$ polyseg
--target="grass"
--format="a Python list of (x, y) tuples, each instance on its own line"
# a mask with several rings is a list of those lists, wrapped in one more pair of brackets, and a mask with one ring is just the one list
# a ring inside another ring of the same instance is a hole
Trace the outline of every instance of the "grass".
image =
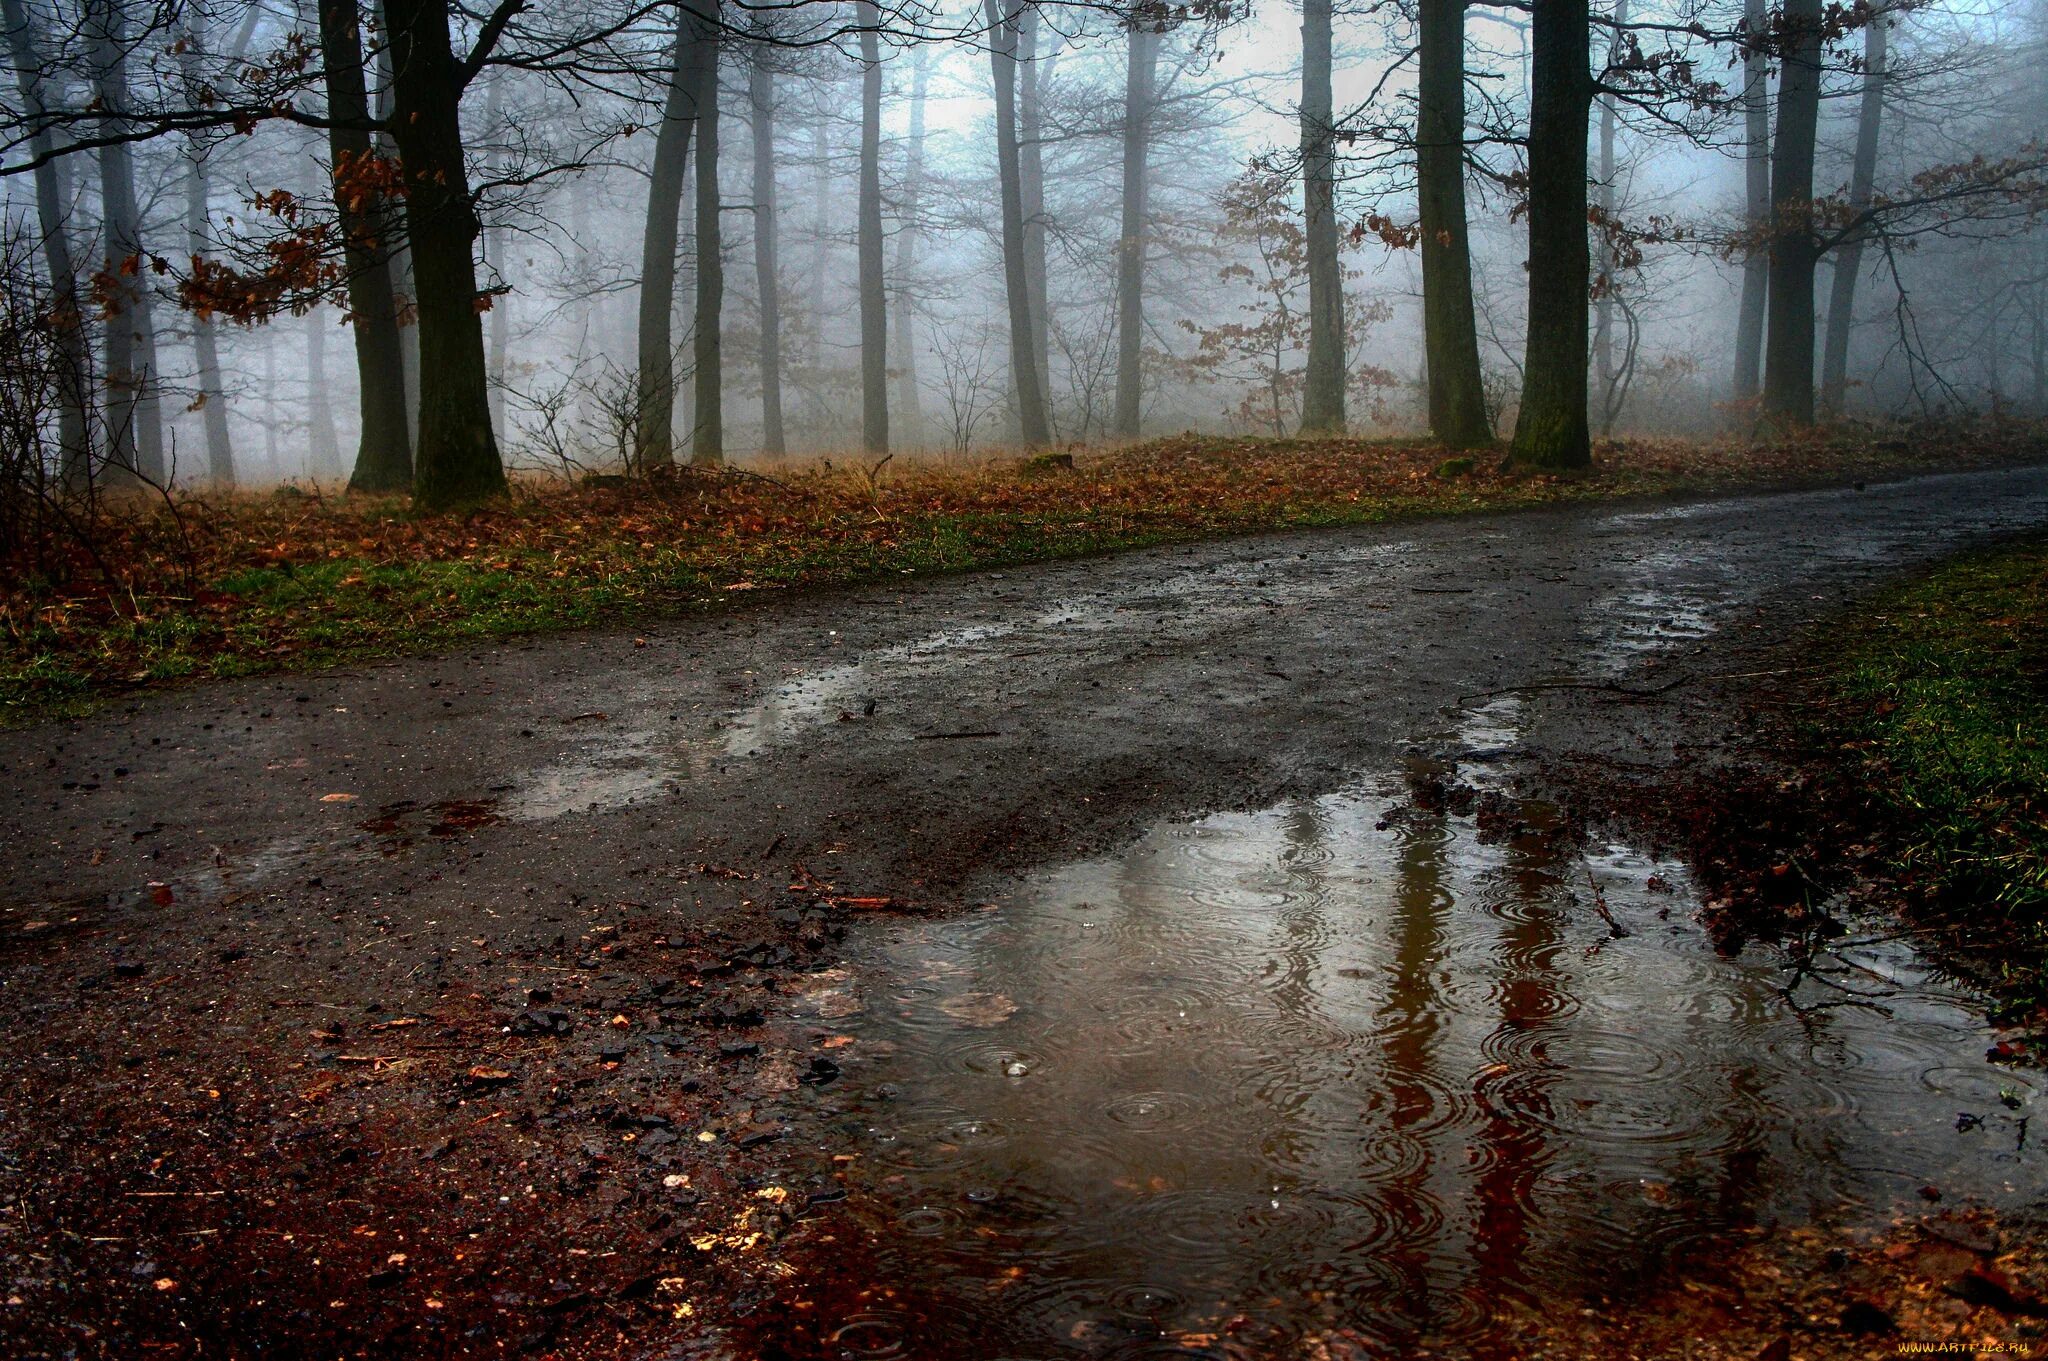
[(1885, 597), (1857, 627), (1858, 639), (1836, 681), (1845, 738), (1866, 763), (1870, 786), (1894, 829), (1893, 857), (1908, 879), (1947, 909), (1943, 915), (1975, 942), (1989, 945), (2005, 992), (2037, 1003), (2048, 997), (2048, 722), (2048, 538), (1956, 561)]
[(1444, 450), (1419, 441), (1221, 439), (1194, 435), (1075, 455), (1072, 468), (1042, 458), (916, 465), (877, 472), (822, 463), (772, 470), (775, 476), (681, 473), (656, 484), (625, 487), (518, 482), (511, 500), (468, 515), (416, 515), (404, 502), (298, 492), (185, 496), (174, 514), (159, 505), (101, 516), (90, 542), (43, 540), (0, 562), (0, 719), (23, 721), (81, 712), (113, 693), (165, 681), (310, 668), (500, 638), (722, 607), (769, 592), (1059, 558), (1200, 538), (1601, 499), (1828, 480), (2004, 463), (2048, 453), (2039, 431), (2004, 427), (1963, 432), (1824, 433), (1773, 445), (1628, 440), (1604, 445), (1592, 473), (1566, 478), (1505, 473), (1486, 455), (1468, 467), (1445, 464)]

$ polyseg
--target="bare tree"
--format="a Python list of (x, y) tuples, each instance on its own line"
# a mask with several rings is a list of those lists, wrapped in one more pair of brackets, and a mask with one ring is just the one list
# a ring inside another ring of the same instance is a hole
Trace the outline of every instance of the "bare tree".
[(698, 154), (695, 206), (696, 300), (693, 327), (694, 410), (691, 462), (702, 467), (723, 462), (722, 344), (723, 264), (719, 167), (719, 72), (721, 48), (721, 0), (686, 0), (693, 31), (695, 67), (691, 85)]
[[(1771, 192), (1768, 27), (1767, 0), (1745, 0), (1742, 34), (1743, 84), (1740, 99), (1744, 121), (1745, 213), (1747, 230), (1752, 234), (1764, 232), (1770, 216)], [(1737, 401), (1753, 400), (1761, 391), (1762, 353), (1769, 274), (1769, 255), (1752, 242), (1745, 249), (1732, 394)]]
[(902, 184), (900, 214), (893, 269), (896, 291), (892, 319), (892, 364), (896, 371), (898, 423), (907, 440), (915, 445), (925, 438), (925, 420), (920, 393), (914, 324), (918, 314), (915, 273), (917, 263), (926, 163), (926, 105), (931, 65), (929, 49), (920, 45), (913, 58), (907, 155)]
[(862, 388), (862, 435), (864, 448), (873, 453), (886, 453), (889, 447), (886, 290), (881, 202), (880, 139), (882, 73), (877, 29), (881, 18), (873, 0), (857, 0), (861, 27), (860, 44), (863, 67), (858, 216), (858, 253)]
[(1814, 164), (1821, 91), (1821, 66), (1824, 17), (1822, 0), (1786, 0), (1782, 18), (1783, 48), (1771, 166), (1771, 223), (1766, 341), (1762, 404), (1766, 415), (1784, 424), (1808, 425), (1814, 417), (1814, 285), (1818, 253), (1812, 220)]
[(1025, 0), (983, 0), (989, 28), (988, 41), (994, 90), (1003, 258), (1009, 320), (1013, 389), (1022, 439), (1031, 446), (1050, 442), (1050, 427), (1042, 375), (1037, 364), (1025, 246), (1025, 225), (1017, 109), (1019, 23)]
[(1020, 184), (1022, 195), (1025, 263), (1034, 363), (1046, 396), (1049, 428), (1053, 418), (1047, 244), (1048, 225), (1045, 198), (1043, 105), (1053, 63), (1053, 53), (1039, 51), (1041, 29), (1039, 4), (1026, 4), (1018, 18), (1019, 73), (1018, 112)]
[(1117, 251), (1116, 329), (1117, 349), (1115, 408), (1110, 431), (1120, 438), (1136, 438), (1141, 432), (1143, 392), (1144, 291), (1150, 179), (1151, 123), (1155, 105), (1157, 64), (1161, 38), (1159, 21), (1138, 13), (1127, 21), (1126, 87), (1123, 112), (1121, 220)]
[(101, 134), (107, 140), (98, 151), (104, 221), (102, 285), (107, 294), (104, 374), (108, 391), (109, 463), (151, 484), (165, 486), (169, 474), (163, 450), (151, 292), (147, 284), (152, 265), (142, 239), (142, 222), (136, 191), (128, 118), (126, 11), (117, 0), (87, 0), (85, 20)]
[(1332, 90), (1332, 0), (1303, 0), (1302, 84), (1299, 116), (1309, 282), (1309, 336), (1301, 428), (1310, 433), (1341, 433), (1345, 427), (1345, 372), (1342, 282), (1335, 205), (1335, 129)]
[(759, 300), (759, 360), (763, 418), (762, 451), (767, 457), (782, 458), (786, 452), (781, 385), (781, 329), (777, 199), (775, 167), (775, 85), (770, 46), (757, 42), (749, 53), (749, 104), (752, 121), (752, 186), (756, 283)]
[(642, 244), (638, 322), (638, 429), (632, 469), (641, 473), (673, 463), (673, 426), (676, 391), (676, 349), (673, 337), (675, 267), (680, 225), (680, 208), (694, 119), (691, 80), (697, 64), (696, 29), (689, 11), (679, 3), (665, 99), (655, 143)]
[(394, 212), (383, 191), (390, 163), (376, 155), (368, 128), (370, 118), (356, 0), (321, 0), (319, 15), (321, 45), (329, 115), (330, 174), (338, 211), (359, 381), (360, 440), (349, 485), (354, 492), (394, 492), (410, 488), (413, 466), (406, 398), (407, 388), (390, 260)]
[[(1865, 238), (1861, 233), (1847, 237), (1835, 248), (1822, 363), (1821, 407), (1829, 415), (1841, 414), (1847, 385), (1847, 357)], [(1868, 210), (1872, 199), (1887, 72), (1887, 19), (1881, 13), (1866, 24), (1863, 78), (1847, 208), (1854, 214)]]
[[(209, 478), (219, 486), (234, 486), (236, 475), (215, 323), (212, 314), (200, 311), (191, 322), (196, 365), (194, 401), (200, 408), (207, 449)], [(200, 256), (209, 248), (211, 204), (210, 150), (197, 136), (186, 138), (184, 180), (187, 242), (191, 256)], [(195, 4), (185, 10), (182, 35), (177, 50), (187, 99), (197, 104), (203, 96), (200, 57), (207, 51), (208, 33), (204, 9)], [(261, 8), (251, 5), (248, 20), (232, 55), (239, 60)]]
[(48, 277), (60, 459), (63, 482), (76, 488), (88, 484), (92, 473), (88, 349), (53, 134), (46, 122), (46, 107), (42, 92), (43, 69), (23, 0), (0, 0), (0, 21), (6, 25), (11, 60), (15, 66), (25, 117), (35, 121), (29, 148), (36, 161), (33, 177), (41, 249)]
[(1480, 367), (1473, 300), (1465, 186), (1465, 0), (1420, 0), (1418, 93), (1415, 144), (1419, 220), (1418, 229), (1423, 281), (1429, 431), (1445, 444), (1458, 448), (1483, 446), (1493, 440)]
[(384, 0), (392, 51), (394, 108), (390, 127), (404, 167), (406, 220), (417, 296), (420, 354), (419, 431), (413, 494), (422, 508), (437, 509), (474, 503), (504, 493), (507, 482), (491, 423), (486, 365), (473, 250), (481, 229), (467, 175), (460, 119), (460, 99), (520, 2), (505, 0), (485, 25), (470, 56), (457, 58), (450, 39), (449, 0)]
[(1590, 70), (1590, 18), (1587, 0), (1542, 0), (1532, 8), (1532, 62), (1528, 146), (1528, 211), (1529, 223), (1528, 320), (1523, 389), (1512, 449), (1515, 461), (1537, 467), (1568, 470), (1590, 464), (1587, 369), (1590, 268), (1588, 242), (1588, 125), (1594, 85)]

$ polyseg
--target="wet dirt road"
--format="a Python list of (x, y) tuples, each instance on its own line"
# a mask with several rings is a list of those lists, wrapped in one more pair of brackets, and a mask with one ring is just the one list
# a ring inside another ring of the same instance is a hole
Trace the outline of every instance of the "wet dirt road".
[[(1818, 1072), (1768, 987), (1698, 958), (1698, 941), (1652, 925), (1686, 917), (1684, 872), (1612, 847), (1586, 871), (1632, 929), (1609, 945), (1533, 804), (1496, 810), (1502, 825), (1411, 823), (1398, 791), (1420, 770), (1502, 790), (1517, 763), (1570, 752), (1663, 760), (1673, 741), (1712, 742), (1757, 641), (1778, 639), (1894, 570), (2048, 520), (2048, 470), (2022, 470), (1648, 508), (1580, 508), (1139, 553), (768, 603), (715, 618), (287, 679), (147, 695), (90, 720), (6, 733), (1, 1250), (42, 1345), (86, 1325), (63, 1315), (82, 1274), (129, 1281), (117, 1311), (128, 1339), (216, 1313), (232, 1256), (169, 1264), (171, 1234), (272, 1233), (291, 1204), (231, 1221), (156, 1219), (94, 1234), (91, 1188), (225, 1197), (219, 1151), (304, 1172), (296, 1185), (363, 1189), (361, 1164), (328, 1166), (306, 1150), (337, 1137), (369, 1150), (417, 1149), (526, 1102), (517, 1149), (493, 1145), (449, 1194), (463, 1230), (488, 1245), (546, 1223), (566, 1242), (638, 1222), (646, 1244), (608, 1249), (652, 1261), (730, 1199), (810, 1178), (870, 1130), (913, 1132), (832, 1213), (881, 1246), (869, 1269), (887, 1278), (933, 1267), (998, 1278), (1021, 1260), (1044, 1282), (1015, 1339), (1034, 1353), (1121, 1354), (1178, 1335), (1186, 1343), (1249, 1301), (1391, 1342), (1458, 1331), (1473, 1290), (1500, 1266), (1554, 1248), (1649, 1254), (1743, 1214), (1871, 1208), (1933, 1174), (1993, 1197), (2014, 1176), (2006, 1154), (1959, 1161), (1924, 1135), (1930, 1111), (1997, 1101), (1980, 1074), (1910, 1095), (1923, 1076), (1982, 1052), (1966, 1006), (1914, 990), (1905, 1027), (1845, 1041), (1858, 1075), (1809, 1089), (1847, 1115), (1841, 1138), (1783, 1138), (1781, 1095)], [(375, 1325), (389, 1346), (444, 1349), (469, 1278), (323, 1232), (325, 1271), (381, 1263), (390, 1317)], [(777, 1345), (826, 1355), (914, 1351), (915, 1315), (840, 1298)], [(573, 1282), (545, 1302), (508, 1287), (479, 1329), (545, 1309), (549, 1336), (597, 1336), (563, 1302), (648, 1292), (558, 1267)], [(254, 1297), (215, 1337), (347, 1334)], [(1644, 1211), (1727, 1199), (1758, 1163), (1807, 1162), (1721, 1218)], [(420, 1241), (437, 1227), (403, 1197), (409, 1169), (363, 1207)], [(1546, 686), (1612, 683), (1660, 704), (1551, 705)], [(1696, 1011), (1588, 1017), (1587, 998), (1699, 998)], [(1059, 1138), (977, 1148), (991, 1129), (1070, 1114)], [(1306, 1303), (1374, 1290), (1414, 1305), (1367, 1318)], [(870, 927), (870, 900), (890, 898), (941, 920)], [(1147, 1167), (1145, 1149), (1179, 1128), (1178, 1172)], [(1177, 1027), (1190, 1007), (1211, 1014), (1191, 1059)], [(1720, 1048), (1691, 1045), (1689, 1027), (1732, 1023)], [(963, 1207), (1004, 1202), (1011, 1218), (971, 1224)], [(103, 1123), (97, 1146), (48, 1131)]]

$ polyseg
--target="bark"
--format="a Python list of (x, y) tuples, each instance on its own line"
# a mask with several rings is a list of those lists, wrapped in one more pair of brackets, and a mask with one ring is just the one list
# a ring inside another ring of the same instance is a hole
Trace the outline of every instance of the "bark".
[[(1750, 45), (1745, 53), (1742, 101), (1745, 121), (1745, 199), (1748, 230), (1761, 234), (1769, 220), (1771, 187), (1768, 74), (1769, 56), (1760, 47), (1768, 28), (1767, 0), (1745, 0), (1744, 29)], [(1765, 311), (1768, 292), (1769, 256), (1760, 245), (1752, 245), (1745, 255), (1732, 394), (1737, 402), (1751, 401), (1760, 394)]]
[(678, 6), (675, 43), (662, 119), (656, 138), (644, 228), (638, 318), (637, 436), (631, 472), (641, 474), (674, 462), (673, 420), (677, 386), (673, 315), (681, 199), (694, 120), (691, 81), (696, 64), (694, 30), (688, 11)]
[(1112, 435), (1133, 440), (1141, 434), (1143, 398), (1143, 301), (1149, 204), (1149, 156), (1160, 34), (1140, 19), (1129, 29), (1126, 91), (1122, 145), (1122, 204), (1117, 266), (1117, 315), (1118, 361)]
[(1763, 399), (1764, 413), (1779, 425), (1810, 425), (1814, 414), (1814, 287), (1818, 249), (1810, 220), (1820, 93), (1820, 39), (1823, 20), (1821, 0), (1787, 0), (1784, 10), (1786, 50), (1782, 61), (1771, 169), (1772, 236), (1770, 252)]
[[(102, 194), (104, 258), (103, 271), (112, 292), (105, 329), (109, 464), (161, 487), (167, 474), (163, 451), (151, 294), (146, 281), (152, 274), (142, 238), (142, 226), (135, 188), (132, 154), (128, 144), (102, 146), (98, 154)], [(102, 111), (100, 126), (105, 135), (117, 135), (128, 126), (123, 113), (128, 104), (125, 18), (117, 0), (91, 0), (85, 11), (86, 36), (91, 45), (95, 95)]]
[[(1842, 242), (1836, 249), (1823, 354), (1821, 401), (1826, 414), (1837, 416), (1843, 412), (1846, 392), (1846, 366), (1865, 237), (1859, 233)], [(1887, 22), (1881, 11), (1865, 27), (1864, 80), (1850, 185), (1850, 208), (1858, 212), (1871, 202), (1887, 70)]]
[[(206, 442), (209, 480), (220, 486), (234, 486), (236, 478), (225, 396), (220, 370), (216, 326), (210, 314), (198, 313), (191, 317), (196, 366), (196, 402), (199, 407)], [(206, 149), (195, 139), (187, 139), (184, 184), (188, 253), (196, 259), (206, 252), (210, 230), (210, 162)], [(185, 89), (195, 95), (203, 81), (198, 65), (206, 43), (205, 16), (198, 6), (186, 10), (182, 48), (178, 56)]]
[[(1597, 180), (1597, 208), (1600, 225), (1594, 326), (1593, 363), (1600, 396), (1601, 434), (1609, 434), (1617, 414), (1615, 400), (1616, 370), (1613, 351), (1616, 275), (1610, 233), (1615, 211), (1614, 187), (1617, 119), (1612, 99), (1600, 101), (1599, 140), (1600, 156)], [(1614, 0), (1613, 16), (1617, 27), (1608, 47), (1610, 65), (1621, 53), (1620, 25), (1627, 23), (1628, 0)]]
[(902, 192), (902, 203), (893, 270), (897, 292), (891, 320), (893, 331), (892, 362), (896, 372), (899, 437), (914, 445), (922, 442), (926, 433), (917, 368), (917, 347), (913, 327), (917, 311), (914, 292), (926, 150), (926, 103), (930, 65), (928, 48), (919, 45), (914, 55), (907, 157)]
[(1465, 0), (1421, 0), (1416, 153), (1424, 301), (1425, 351), (1429, 429), (1436, 439), (1456, 449), (1491, 443), (1493, 431), (1486, 409), (1477, 342), (1465, 192), (1464, 44)]
[(1532, 16), (1531, 104), (1528, 155), (1529, 277), (1527, 344), (1522, 395), (1512, 450), (1514, 461), (1537, 467), (1563, 469), (1590, 465), (1587, 369), (1590, 266), (1588, 243), (1588, 129), (1592, 89), (1588, 0), (1535, 0)]
[[(419, 423), (420, 357), (415, 284), (410, 247), (403, 241), (405, 220), (403, 202), (384, 205), (388, 221), (385, 230), (393, 246), (390, 256), (389, 273), (400, 337), (401, 369), (408, 450), (418, 448)], [(377, 50), (379, 85), (376, 112), (382, 127), (373, 140), (379, 153), (395, 163), (400, 159), (398, 145), (389, 133), (393, 85), (390, 66), (389, 18), (387, 13), (382, 27), (388, 38)], [(385, 12), (384, 0), (378, 0), (380, 13)]]
[(1045, 77), (1050, 63), (1038, 52), (1040, 23), (1038, 6), (1026, 5), (1018, 15), (1018, 126), (1019, 165), (1024, 229), (1025, 264), (1034, 359), (1046, 400), (1048, 420), (1053, 420), (1050, 362), (1050, 313), (1047, 259), (1047, 224), (1044, 191), (1042, 108)]
[(768, 63), (772, 49), (764, 44), (754, 50), (749, 70), (749, 97), (752, 119), (752, 190), (754, 221), (754, 251), (759, 310), (759, 364), (761, 379), (763, 423), (762, 453), (770, 458), (782, 458), (786, 453), (781, 387), (780, 284), (777, 260), (778, 232), (774, 154), (774, 77)]
[(882, 75), (876, 28), (881, 18), (873, 0), (859, 0), (857, 7), (863, 68), (861, 137), (857, 217), (863, 447), (870, 453), (886, 453), (889, 445), (886, 292), (879, 161)]
[[(352, 167), (366, 164), (374, 153), (370, 134), (360, 127), (335, 126), (328, 134), (348, 279), (347, 287), (359, 383), (360, 440), (349, 484), (350, 491), (370, 493), (399, 492), (411, 487), (413, 473), (403, 352), (394, 297), (389, 245), (390, 205), (355, 188)], [(335, 121), (361, 122), (369, 113), (356, 0), (321, 0), (320, 35), (329, 111)]]
[(310, 474), (315, 480), (328, 481), (340, 478), (345, 470), (340, 450), (326, 373), (326, 337), (322, 309), (315, 306), (306, 316), (308, 356), (308, 461)]
[[(42, 249), (49, 279), (51, 312), (58, 353), (58, 428), (60, 475), (66, 485), (77, 488), (88, 484), (91, 476), (90, 395), (90, 358), (68, 230), (58, 162), (46, 159), (55, 146), (49, 131), (40, 129), (31, 137), (30, 150), (41, 162), (32, 175)], [(24, 116), (38, 120), (46, 107), (41, 94), (39, 58), (22, 0), (0, 0), (0, 20), (8, 28), (9, 54), (15, 65)]]
[(1304, 0), (1302, 78), (1299, 118), (1304, 185), (1305, 228), (1309, 294), (1309, 335), (1300, 429), (1305, 433), (1341, 434), (1346, 425), (1342, 282), (1335, 205), (1335, 134), (1332, 101), (1332, 0)]
[(723, 462), (722, 383), (722, 328), (723, 268), (719, 166), (719, 63), (721, 44), (718, 17), (721, 0), (690, 0), (696, 61), (691, 93), (698, 154), (695, 200), (695, 308), (693, 332), (694, 394), (691, 462), (697, 466), (713, 466)]
[(405, 207), (418, 311), (420, 378), (414, 496), (421, 508), (440, 509), (474, 504), (505, 493), (506, 479), (491, 423), (474, 251), (481, 229), (465, 171), (459, 104), (469, 74), (451, 50), (447, 0), (387, 0), (394, 76), (393, 135), (398, 145), (407, 193)]
[(1004, 8), (1021, 0), (984, 0), (989, 27), (990, 56), (995, 102), (1004, 273), (1009, 326), (1013, 388), (1021, 437), (1025, 444), (1035, 446), (1050, 443), (1050, 429), (1030, 312), (1019, 138), (1016, 104), (1018, 33), (1018, 10)]

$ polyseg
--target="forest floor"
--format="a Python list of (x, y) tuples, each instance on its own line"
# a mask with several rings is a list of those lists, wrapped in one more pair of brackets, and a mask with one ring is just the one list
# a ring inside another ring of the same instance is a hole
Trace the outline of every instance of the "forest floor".
[(465, 515), (415, 516), (402, 501), (288, 489), (266, 494), (193, 493), (162, 503), (110, 507), (79, 534), (30, 535), (0, 567), (0, 722), (73, 712), (149, 683), (311, 669), (381, 656), (410, 655), (470, 642), (724, 608), (774, 592), (1037, 561), (1222, 536), (1603, 500), (1840, 483), (1920, 472), (2008, 465), (2048, 455), (2048, 437), (2030, 425), (1841, 428), (1777, 444), (1634, 439), (1602, 442), (1592, 472), (1563, 478), (1502, 469), (1494, 454), (1447, 461), (1444, 449), (1414, 441), (1168, 438), (1122, 448), (1016, 459), (762, 466), (709, 473), (686, 469), (652, 483), (519, 481), (508, 503)]
[[(141, 692), (89, 716), (0, 731), (0, 824), (15, 830), (0, 900), (0, 1349), (21, 1357), (254, 1355), (643, 1357), (963, 1354), (950, 1338), (1037, 1355), (1413, 1356), (1336, 1326), (1263, 1347), (1258, 1297), (1208, 1329), (1029, 1336), (1001, 1290), (920, 1315), (911, 1282), (861, 1272), (925, 1223), (892, 1218), (875, 1125), (888, 1125), (887, 1047), (862, 1027), (892, 1007), (874, 959), (878, 937), (955, 920), (1175, 818), (1317, 798), (1426, 749), (1474, 767), (1509, 761), (1528, 800), (1581, 798), (1574, 822), (1690, 846), (1705, 924), (1750, 968), (1795, 970), (1830, 938), (1803, 869), (1778, 858), (1717, 866), (1752, 838), (1709, 835), (1745, 817), (1761, 853), (1800, 843), (1771, 825), (1798, 798), (1805, 668), (1859, 680), (1878, 654), (1829, 642), (1906, 574), (2048, 525), (2048, 469), (2013, 468), (1826, 489), (1330, 528), (816, 592), (740, 609), (461, 648), (440, 655)], [(1526, 1255), (1510, 1246), (1500, 1297), (1473, 1330), (1428, 1343), (1436, 1355), (1814, 1357), (2043, 1346), (2048, 1240), (2025, 1206), (2043, 1153), (1997, 1122), (2036, 1096), (2021, 1040), (1968, 1021), (1966, 1079), (1989, 1105), (1968, 1129), (1941, 1092), (1888, 1125), (1881, 1166), (1904, 1195), (1802, 1216), (1763, 1211), (1764, 1183), (1792, 1182), (1828, 1206), (1845, 1154), (1740, 1162), (1705, 1211), (1680, 1183), (1643, 1182), (1637, 1214), (1704, 1215), (1648, 1280), (1512, 1278)], [(1567, 936), (1542, 955), (1554, 991), (1626, 950), (1669, 951), (1702, 979), (1721, 966), (1678, 920), (1608, 942), (1604, 901), (1531, 858), (1519, 873)], [(1484, 845), (1483, 826), (1419, 792), (1391, 834)], [(1816, 1124), (1807, 1101), (1743, 1089), (1772, 1140)], [(969, 993), (961, 1057), (1002, 1036), (1008, 1013)], [(1879, 1048), (1858, 1062), (1912, 1085), (1936, 1070)], [(1459, 1235), (1423, 1214), (1421, 1262), (1455, 1258)], [(924, 1130), (908, 1141), (950, 1158), (965, 1135)], [(1963, 1189), (1988, 1175), (2023, 1193), (1981, 1201)], [(1055, 1287), (1074, 1258), (1017, 1264)], [(1470, 1148), (1523, 1147), (1493, 1119)], [(1756, 1066), (1805, 1063), (1796, 1044), (1754, 1054)], [(1549, 1199), (1599, 1189), (1528, 1174)], [(1524, 1204), (1523, 1233), (1543, 1235), (1547, 1199)], [(942, 1262), (984, 1240), (970, 1218)], [(1818, 1101), (1851, 1073), (1813, 1069)]]

